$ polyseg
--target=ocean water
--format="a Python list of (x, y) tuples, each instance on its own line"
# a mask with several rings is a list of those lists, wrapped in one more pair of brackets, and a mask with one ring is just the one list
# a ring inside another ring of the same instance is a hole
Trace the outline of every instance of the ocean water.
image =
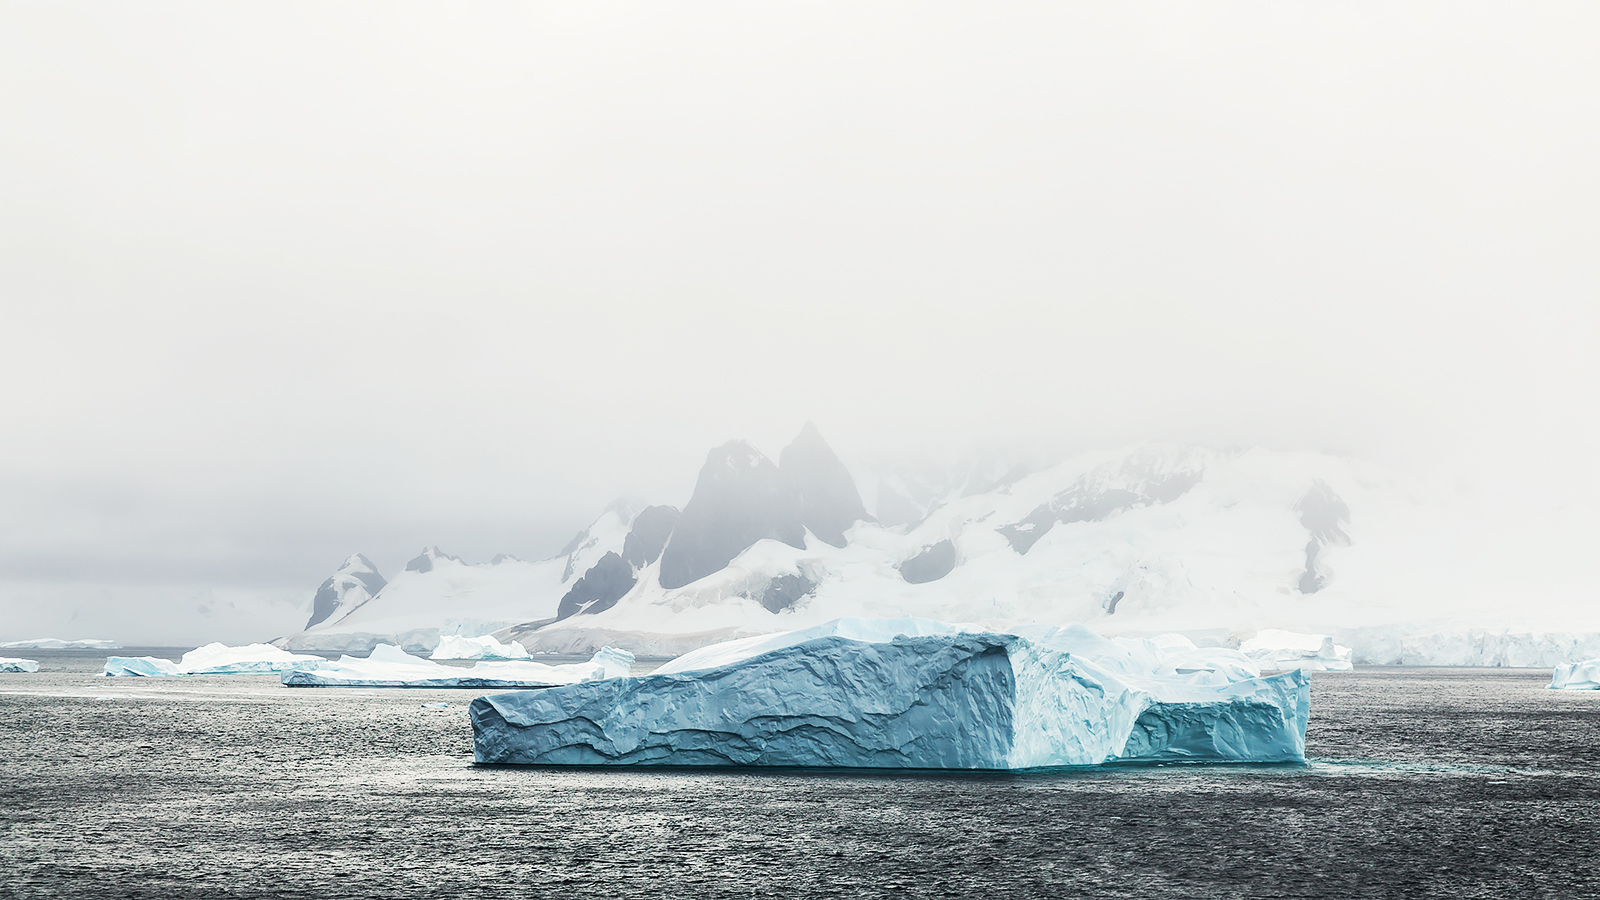
[(473, 766), (467, 708), (475, 690), (287, 689), (270, 676), (101, 679), (99, 653), (37, 652), (41, 673), (0, 676), (0, 897), (603, 897), (607, 898), (894, 897), (1393, 897), (1576, 898), (1600, 896), (1600, 693), (1544, 691), (1549, 672), (1526, 670), (1395, 669), (1313, 674), (1307, 765), (1137, 768), (1019, 775), (890, 775), (835, 771), (518, 769)]

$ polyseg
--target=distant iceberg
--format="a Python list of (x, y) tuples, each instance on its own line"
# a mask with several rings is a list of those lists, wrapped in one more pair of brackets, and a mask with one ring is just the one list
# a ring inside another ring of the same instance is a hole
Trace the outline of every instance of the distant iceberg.
[(107, 657), (103, 673), (108, 676), (133, 676), (152, 677), (211, 674), (276, 674), (288, 669), (314, 666), (326, 662), (321, 657), (293, 654), (268, 644), (254, 644), (231, 648), (217, 641), (187, 652), (178, 662), (154, 657)]
[(470, 637), (453, 635), (443, 637), (430, 658), (436, 660), (528, 660), (532, 658), (520, 643), (513, 642), (501, 643), (492, 636)]
[(811, 629), (705, 648), (650, 675), (477, 698), (470, 707), (477, 762), (524, 764), (712, 765), (1014, 770), (1127, 762), (1209, 761), (1254, 762), (1302, 761), (1309, 704), (1308, 681), (1297, 671), (1265, 678), (1237, 651), (1178, 649), (1170, 655), (1153, 642), (1115, 643), (1079, 626), (1033, 628), (1025, 635), (970, 632), (929, 620), (842, 620)]
[(559, 665), (550, 665), (533, 662), (480, 662), (470, 667), (451, 667), (411, 655), (392, 645), (378, 645), (367, 658), (343, 656), (336, 662), (324, 662), (316, 668), (283, 671), (281, 682), (289, 686), (435, 687), (541, 687), (617, 678), (627, 675), (634, 661), (632, 653), (607, 647), (600, 650), (588, 662)]
[(1559, 665), (1555, 667), (1549, 688), (1571, 690), (1600, 690), (1600, 658), (1576, 663)]
[(51, 650), (76, 649), (112, 650), (121, 648), (122, 644), (109, 640), (84, 639), (78, 640), (63, 640), (52, 638), (39, 638), (27, 640), (0, 643), (0, 649), (47, 649)]
[(1240, 645), (1241, 651), (1264, 669), (1283, 670), (1296, 668), (1309, 671), (1349, 671), (1353, 669), (1351, 648), (1336, 646), (1331, 636), (1306, 634), (1274, 629), (1264, 629)]
[(0, 657), (0, 673), (30, 673), (38, 671), (39, 665), (37, 661), (25, 659)]

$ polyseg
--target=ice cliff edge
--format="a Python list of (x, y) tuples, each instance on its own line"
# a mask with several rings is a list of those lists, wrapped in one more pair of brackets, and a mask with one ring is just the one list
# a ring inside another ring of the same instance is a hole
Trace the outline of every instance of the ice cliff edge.
[(1308, 683), (1299, 672), (1225, 682), (1174, 679), (1148, 685), (1077, 653), (1012, 634), (944, 633), (871, 641), (830, 634), (712, 668), (480, 697), (470, 706), (479, 763), (605, 765), (774, 766), (1007, 770), (1094, 765), (1123, 761), (1301, 761), (1309, 706)]

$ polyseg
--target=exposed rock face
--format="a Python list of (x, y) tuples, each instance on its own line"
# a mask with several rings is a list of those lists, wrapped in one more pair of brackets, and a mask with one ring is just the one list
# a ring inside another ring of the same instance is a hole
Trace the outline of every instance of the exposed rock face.
[(312, 614), (304, 628), (308, 629), (333, 618), (336, 612), (343, 615), (375, 596), (387, 583), (370, 560), (360, 553), (348, 557), (337, 571), (322, 583), (314, 598)]
[(1297, 589), (1303, 594), (1315, 593), (1327, 585), (1332, 578), (1325, 565), (1319, 565), (1322, 552), (1327, 546), (1347, 546), (1352, 541), (1342, 527), (1349, 523), (1349, 508), (1326, 483), (1317, 479), (1293, 508), (1299, 514), (1300, 520), (1310, 533), (1310, 538), (1306, 546), (1306, 566), (1297, 582)]
[(955, 566), (956, 556), (954, 545), (950, 539), (946, 539), (925, 548), (915, 556), (899, 565), (899, 573), (908, 583), (917, 584), (926, 583), (938, 580), (949, 574)]
[(1024, 554), (1056, 524), (1102, 521), (1129, 509), (1171, 502), (1186, 493), (1201, 481), (1203, 469), (1171, 465), (1156, 455), (1138, 454), (1123, 461), (1120, 465), (1103, 467), (1088, 474), (1016, 523), (999, 529), (1017, 551)]
[(636, 584), (635, 570), (616, 552), (608, 552), (579, 579), (562, 599), (558, 608), (557, 619), (562, 619), (582, 611), (597, 613), (612, 606)]
[(824, 441), (814, 424), (807, 422), (797, 437), (780, 453), (779, 472), (797, 494), (802, 525), (823, 541), (840, 548), (846, 546), (844, 531), (857, 521), (869, 518), (854, 481), (845, 466)]
[(817, 585), (801, 574), (787, 574), (772, 578), (759, 600), (762, 606), (771, 612), (778, 613), (793, 607), (800, 599), (813, 593)]
[(745, 441), (732, 441), (712, 450), (700, 473), (693, 495), (684, 509), (661, 555), (660, 583), (667, 589), (678, 588), (725, 567), (733, 558), (760, 539), (774, 539), (804, 549), (801, 499), (776, 465)]
[(572, 587), (559, 603), (557, 620), (577, 614), (595, 614), (610, 608), (635, 586), (639, 570), (659, 559), (679, 517), (679, 510), (669, 506), (652, 506), (639, 513), (625, 539), (622, 553), (606, 552)]
[(651, 506), (641, 511), (635, 519), (625, 541), (622, 557), (637, 570), (656, 561), (661, 555), (680, 517), (679, 509), (671, 506)]
[(459, 558), (444, 553), (435, 546), (426, 548), (416, 557), (409, 561), (405, 567), (405, 571), (413, 571), (421, 573), (426, 573), (432, 571), (435, 560), (448, 559), (453, 561), (460, 562)]

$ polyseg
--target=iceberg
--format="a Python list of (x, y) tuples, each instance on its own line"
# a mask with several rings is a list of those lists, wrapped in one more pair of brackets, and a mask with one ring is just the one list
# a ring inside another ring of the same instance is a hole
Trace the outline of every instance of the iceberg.
[(1586, 661), (1555, 666), (1549, 688), (1571, 690), (1600, 690), (1600, 658)]
[(325, 662), (321, 657), (293, 654), (268, 644), (254, 644), (231, 648), (218, 641), (186, 652), (178, 662), (152, 657), (108, 657), (104, 667), (105, 676), (131, 676), (154, 677), (213, 674), (276, 674), (288, 669), (314, 667)]
[(0, 673), (30, 673), (38, 671), (39, 665), (37, 661), (25, 659), (0, 657)]
[[(816, 628), (707, 648), (650, 675), (479, 697), (469, 707), (475, 735), (475, 758), (479, 763), (557, 765), (800, 766), (908, 769), (1018, 770), (1133, 762), (1302, 762), (1309, 707), (1308, 682), (1299, 671), (1230, 680), (1254, 668), (1233, 651), (1214, 651), (1215, 663), (1179, 667), (1145, 647), (1127, 648), (1079, 626), (1033, 628), (1030, 636), (971, 631), (926, 620), (892, 620), (864, 639), (869, 620), (841, 620)], [(909, 632), (893, 623), (916, 622)]]
[(1241, 644), (1240, 651), (1264, 669), (1285, 670), (1295, 668), (1311, 671), (1349, 671), (1353, 669), (1351, 648), (1335, 645), (1331, 636), (1304, 634), (1275, 629), (1265, 629)]
[(479, 637), (469, 637), (454, 635), (441, 638), (440, 643), (429, 658), (436, 660), (528, 660), (532, 657), (520, 644), (513, 641), (502, 644), (491, 635)]
[(470, 667), (451, 667), (411, 655), (392, 645), (378, 645), (367, 658), (343, 656), (336, 662), (324, 662), (316, 668), (290, 669), (281, 674), (281, 683), (292, 687), (336, 686), (385, 687), (545, 687), (626, 676), (635, 660), (630, 652), (604, 647), (587, 662), (559, 665), (530, 662), (479, 662)]
[(86, 639), (78, 640), (63, 640), (51, 638), (39, 638), (26, 640), (0, 643), (0, 649), (47, 649), (51, 650), (78, 649), (112, 650), (121, 648), (122, 644), (109, 640)]

